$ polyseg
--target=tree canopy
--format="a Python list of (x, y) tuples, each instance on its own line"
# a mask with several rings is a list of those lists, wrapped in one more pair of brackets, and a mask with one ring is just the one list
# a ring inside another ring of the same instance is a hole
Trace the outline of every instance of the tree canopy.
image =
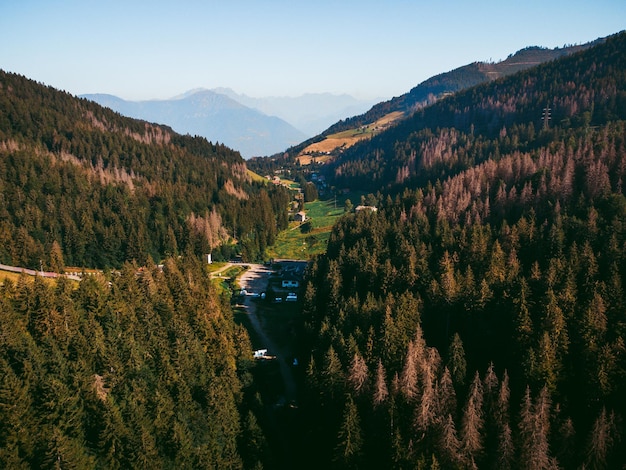
[[(626, 177), (626, 34), (620, 34), (587, 51), (455, 95), (421, 111), (389, 131), (345, 151), (344, 157), (331, 167), (335, 184), (378, 192), (378, 210), (343, 215), (332, 231), (326, 252), (311, 263), (301, 322), (306, 341), (302, 354), (318, 366), (309, 375), (309, 384), (324, 384), (328, 357), (333, 357), (333, 400), (314, 394), (307, 396), (312, 429), (330, 429), (337, 437), (331, 449), (346, 449), (347, 436), (357, 436), (360, 443), (349, 456), (372, 468), (572, 468), (615, 468), (624, 465), (626, 457), (618, 443), (623, 438), (626, 312), (626, 195), (623, 182)], [(331, 451), (310, 456), (321, 466), (334, 461)], [(551, 122), (541, 125), (542, 109), (550, 107)]]
[(215, 251), (216, 257), (229, 257), (235, 250), (251, 261), (263, 257), (265, 247), (272, 244), (278, 230), (287, 227), (288, 191), (281, 187), (269, 187), (252, 181), (242, 158), (238, 153), (220, 144), (208, 142), (204, 138), (178, 135), (166, 127), (126, 118), (96, 104), (41, 85), (20, 76), (0, 71), (0, 262), (39, 269), (41, 260), (49, 269), (55, 266), (54, 245), (59, 249), (66, 265), (82, 267), (119, 267), (128, 259), (142, 264), (150, 257), (154, 259), (190, 252), (199, 255)]

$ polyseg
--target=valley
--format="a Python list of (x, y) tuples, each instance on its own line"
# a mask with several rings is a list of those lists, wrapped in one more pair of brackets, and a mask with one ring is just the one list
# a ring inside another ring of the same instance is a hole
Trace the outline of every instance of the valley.
[[(268, 426), (268, 439), (275, 452), (276, 468), (293, 468), (301, 466), (298, 449), (302, 444), (302, 428), (303, 424), (299, 415), (299, 396), (298, 387), (303, 385), (296, 344), (297, 318), (301, 308), (301, 299), (293, 303), (284, 301), (277, 303), (268, 298), (263, 299), (258, 296), (270, 291), (270, 276), (275, 275), (276, 266), (280, 266), (279, 273), (291, 267), (296, 267), (299, 272), (303, 271), (306, 263), (289, 260), (281, 260), (274, 268), (259, 264), (247, 264), (245, 270), (234, 282), (246, 293), (238, 297), (234, 306), (235, 318), (248, 328), (254, 350), (266, 350), (266, 357), (257, 359), (255, 378), (259, 382), (270, 426)], [(295, 289), (300, 298), (302, 289)]]
[(342, 198), (337, 200), (318, 200), (304, 204), (304, 210), (307, 215), (307, 221), (303, 223), (299, 222), (291, 222), (288, 229), (278, 234), (274, 245), (268, 248), (267, 252), (268, 258), (309, 260), (312, 256), (322, 254), (325, 250), (328, 239), (335, 221), (345, 213)]
[[(0, 71), (0, 264), (0, 319), (0, 468), (337, 468), (461, 469), (620, 468), (626, 466), (626, 403), (626, 107), (626, 32), (578, 47), (524, 49), (500, 63), (473, 63), (423, 82), (405, 94), (335, 124), (316, 137), (268, 157), (244, 159), (238, 149), (124, 115), (16, 74)], [(98, 274), (69, 278), (80, 272)]]

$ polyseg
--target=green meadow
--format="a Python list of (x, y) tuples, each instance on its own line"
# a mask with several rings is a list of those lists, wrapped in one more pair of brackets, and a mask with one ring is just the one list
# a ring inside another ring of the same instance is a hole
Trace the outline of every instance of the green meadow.
[[(274, 246), (267, 249), (267, 255), (271, 258), (278, 258), (306, 260), (317, 254), (325, 252), (328, 240), (335, 221), (344, 214), (344, 206), (346, 198), (361, 197), (352, 195), (346, 195), (328, 200), (321, 200), (305, 203), (305, 211), (307, 215), (307, 223), (291, 222), (289, 228), (278, 235)], [(355, 199), (351, 199), (354, 205)]]

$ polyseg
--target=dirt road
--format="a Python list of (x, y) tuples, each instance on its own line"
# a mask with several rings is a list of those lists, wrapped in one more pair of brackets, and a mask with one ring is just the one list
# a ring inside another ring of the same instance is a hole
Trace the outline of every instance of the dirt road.
[(280, 349), (267, 334), (264, 329), (257, 313), (257, 305), (250, 293), (260, 293), (266, 290), (268, 282), (268, 276), (271, 271), (266, 266), (258, 264), (248, 264), (249, 269), (242, 273), (238, 280), (241, 288), (247, 290), (249, 294), (245, 296), (244, 307), (250, 319), (250, 322), (257, 334), (271, 354), (276, 356), (279, 366), (284, 385), (285, 395), (285, 403), (291, 403), (295, 402), (297, 397), (296, 384), (292, 371), (290, 363), (288, 361), (289, 353)]

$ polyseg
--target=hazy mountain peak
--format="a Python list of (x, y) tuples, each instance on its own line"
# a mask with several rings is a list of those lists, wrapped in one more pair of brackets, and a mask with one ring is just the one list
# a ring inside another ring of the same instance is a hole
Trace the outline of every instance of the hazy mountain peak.
[(208, 91), (208, 88), (199, 87), (198, 88), (194, 88), (187, 91), (183, 93), (170, 98), (172, 100), (176, 100), (185, 99), (193, 95), (204, 91)]
[(173, 99), (146, 101), (126, 101), (111, 95), (96, 94), (82, 96), (129, 117), (165, 124), (180, 133), (206, 137), (210, 141), (223, 143), (239, 152), (246, 158), (263, 155), (271, 155), (282, 151), (304, 140), (307, 136), (283, 120), (268, 116), (257, 110), (246, 106), (228, 96), (203, 88), (198, 88), (184, 93)]
[(239, 96), (247, 96), (243, 94), (240, 95), (232, 89), (227, 87), (217, 87), (210, 90), (216, 93), (221, 94), (228, 96), (232, 98)]
[(317, 93), (307, 93), (294, 97), (285, 96), (251, 97), (244, 94), (240, 94), (229, 88), (216, 88), (211, 91), (227, 96), (244, 105), (257, 110), (267, 115), (275, 116), (288, 122), (308, 136), (315, 135), (340, 119), (364, 112), (379, 100), (361, 100), (347, 94)]

